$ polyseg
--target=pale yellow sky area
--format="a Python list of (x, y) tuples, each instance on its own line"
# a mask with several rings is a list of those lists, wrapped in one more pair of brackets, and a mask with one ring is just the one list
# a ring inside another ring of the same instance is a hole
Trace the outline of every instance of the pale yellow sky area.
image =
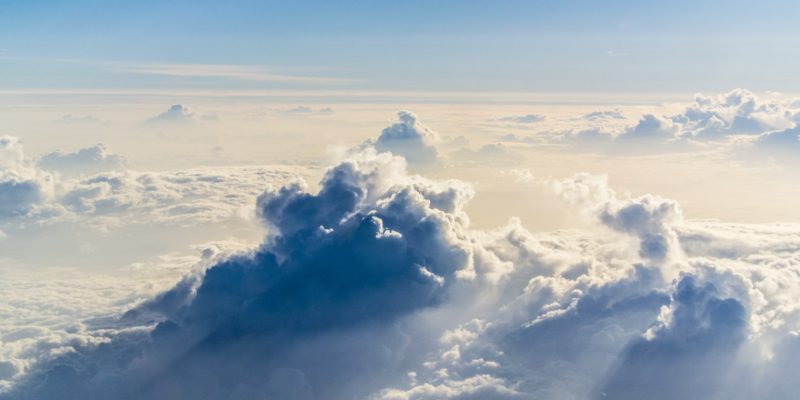
[[(169, 171), (208, 166), (267, 165), (278, 164), (327, 166), (345, 149), (378, 136), (382, 129), (394, 123), (398, 110), (413, 111), (422, 123), (439, 134), (440, 164), (423, 172), (435, 178), (459, 178), (473, 184), (478, 192), (469, 209), (474, 224), (482, 227), (497, 226), (518, 215), (529, 228), (545, 230), (575, 225), (576, 221), (542, 181), (565, 178), (579, 172), (608, 175), (611, 186), (619, 193), (638, 195), (650, 193), (678, 200), (689, 219), (718, 219), (731, 222), (800, 222), (800, 210), (794, 204), (800, 192), (793, 178), (797, 176), (797, 168), (766, 160), (755, 162), (737, 157), (734, 144), (714, 143), (680, 148), (643, 145), (633, 150), (615, 151), (589, 144), (578, 148), (551, 139), (562, 133), (593, 129), (615, 134), (635, 125), (644, 114), (675, 115), (694, 99), (689, 95), (623, 95), (494, 94), (464, 93), (460, 99), (457, 94), (390, 94), (406, 101), (387, 101), (388, 94), (326, 93), (303, 97), (289, 92), (262, 98), (250, 93), (221, 97), (204, 94), (168, 95), (164, 93), (125, 93), (49, 94), (45, 92), (1, 94), (2, 134), (20, 137), (29, 156), (41, 155), (58, 149), (68, 152), (101, 143), (127, 158), (129, 168), (141, 171)], [(172, 120), (159, 122), (156, 117), (174, 104), (182, 104), (186, 109)], [(479, 151), (483, 146), (499, 144), (504, 153), (483, 157)], [(585, 117), (594, 112), (608, 112), (611, 117), (591, 120)], [(525, 170), (530, 178), (522, 179), (511, 170)], [(313, 182), (322, 172), (316, 168), (307, 179)]]

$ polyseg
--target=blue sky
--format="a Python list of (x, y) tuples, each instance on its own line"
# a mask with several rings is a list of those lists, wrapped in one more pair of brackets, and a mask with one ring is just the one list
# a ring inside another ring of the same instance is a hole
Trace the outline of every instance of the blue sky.
[[(655, 2), (615, 1), (611, 2), (505, 1), (497, 2), (455, 1), (365, 2), (147, 1), (110, 4), (102, 1), (36, 2), (12, 1), (0, 15), (0, 89), (57, 88), (161, 88), (200, 87), (212, 89), (343, 89), (428, 91), (665, 92), (721, 91), (736, 87), (764, 90), (799, 91), (794, 74), (800, 63), (792, 50), (798, 43), (793, 27), (798, 5), (792, 2)], [(277, 75), (268, 78), (205, 71), (206, 75), (173, 68), (167, 73), (157, 66), (173, 65), (225, 65)], [(286, 77), (325, 78), (303, 80)]]

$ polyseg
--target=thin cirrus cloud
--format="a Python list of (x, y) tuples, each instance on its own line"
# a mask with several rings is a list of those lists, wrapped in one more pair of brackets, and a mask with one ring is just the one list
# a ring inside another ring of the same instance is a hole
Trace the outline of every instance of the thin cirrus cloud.
[(327, 77), (295, 74), (278, 73), (273, 71), (268, 67), (247, 65), (206, 64), (164, 63), (112, 63), (110, 68), (114, 71), (139, 75), (147, 75), (194, 78), (211, 78), (255, 82), (273, 82), (303, 84), (341, 85), (355, 82), (355, 80), (346, 78)]

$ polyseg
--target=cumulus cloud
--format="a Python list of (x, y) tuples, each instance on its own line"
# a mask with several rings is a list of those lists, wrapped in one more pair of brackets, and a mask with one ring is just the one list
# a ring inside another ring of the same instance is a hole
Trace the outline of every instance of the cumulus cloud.
[(125, 157), (109, 150), (102, 144), (69, 153), (57, 151), (36, 159), (27, 156), (17, 138), (4, 136), (0, 141), (0, 226), (21, 229), (29, 224), (42, 225), (73, 223), (104, 229), (133, 224), (148, 224), (182, 226), (208, 223), (243, 217), (253, 213), (252, 199), (260, 193), (266, 184), (282, 184), (309, 172), (304, 168), (284, 166), (202, 168), (182, 171), (146, 172), (130, 170), (125, 165)]
[(192, 120), (195, 114), (187, 107), (181, 104), (176, 104), (171, 106), (165, 111), (149, 119), (148, 122), (159, 123), (171, 123), (184, 122)]
[(699, 94), (695, 96), (695, 102), (687, 106), (683, 112), (672, 117), (673, 121), (683, 124), (684, 128), (684, 135), (699, 140), (718, 140), (730, 135), (741, 134), (747, 135), (758, 134), (772, 130), (781, 129), (793, 126), (797, 121), (797, 110), (793, 101), (779, 98), (773, 98), (763, 99), (744, 89), (736, 89), (726, 94), (712, 97)]
[[(103, 375), (86, 374), (86, 362), (97, 362), (102, 346), (62, 358), (43, 371), (36, 384), (20, 386), (20, 393), (35, 393), (34, 397), (101, 394), (121, 398), (130, 393), (147, 398), (189, 397), (199, 393), (217, 393), (212, 397), (233, 396), (259, 393), (336, 398), (352, 397), (354, 391), (366, 396), (384, 381), (382, 374), (397, 367), (392, 359), (400, 357), (405, 342), (393, 323), (411, 312), (441, 303), (457, 276), (469, 272), (470, 243), (457, 233), (468, 223), (462, 210), (465, 190), (453, 182), (449, 187), (403, 175), (404, 161), (389, 154), (371, 154), (343, 162), (328, 171), (317, 194), (306, 193), (299, 184), (265, 192), (259, 199), (259, 208), (266, 223), (275, 229), (263, 247), (251, 255), (234, 257), (208, 269), (193, 291), (184, 291), (180, 285), (172, 290), (192, 297), (184, 306), (165, 314), (165, 319), (145, 338), (117, 338), (110, 347), (122, 346), (118, 351), (136, 353), (145, 349), (139, 340), (145, 340), (147, 350), (138, 359), (114, 359), (102, 367)], [(216, 362), (218, 370), (208, 371), (205, 362)], [(328, 362), (320, 363), (319, 351), (329, 355)], [(359, 351), (353, 352), (353, 343), (362, 343)], [(363, 369), (365, 361), (372, 366), (371, 371)], [(246, 354), (260, 355), (247, 360)]]
[(28, 214), (38, 205), (44, 202), (52, 195), (53, 187), (53, 177), (47, 173), (37, 170), (30, 159), (25, 156), (21, 143), (17, 138), (3, 135), (0, 139), (0, 217), (22, 216)]
[(646, 113), (636, 123), (620, 128), (607, 126), (611, 121), (624, 121), (625, 117), (620, 110), (597, 111), (586, 114), (581, 118), (591, 124), (545, 135), (550, 142), (563, 143), (580, 150), (618, 153), (631, 152), (638, 154), (642, 152), (687, 151), (713, 148), (726, 149), (733, 153), (765, 159), (771, 158), (783, 162), (792, 162), (791, 154), (796, 143), (796, 134), (794, 130), (800, 120), (800, 103), (794, 98), (773, 94), (760, 96), (743, 89), (736, 89), (727, 93), (714, 96), (696, 94), (693, 102), (683, 106), (678, 113), (672, 111), (661, 114)]
[(715, 398), (728, 369), (734, 360), (737, 348), (745, 340), (747, 333), (747, 312), (745, 306), (737, 299), (728, 297), (712, 282), (699, 282), (697, 277), (686, 275), (679, 280), (675, 287), (670, 304), (661, 314), (662, 324), (648, 330), (645, 337), (633, 341), (623, 353), (620, 365), (615, 368), (607, 382), (603, 384), (597, 398), (633, 399), (643, 398), (664, 399), (684, 398), (689, 399)]
[(90, 147), (80, 149), (75, 152), (68, 153), (60, 151), (55, 151), (42, 156), (38, 161), (38, 166), (43, 169), (58, 171), (63, 173), (82, 174), (91, 174), (111, 170), (120, 169), (125, 167), (126, 161), (125, 157), (112, 151), (105, 145), (101, 143)]
[(635, 126), (627, 129), (616, 138), (619, 140), (638, 140), (657, 141), (664, 142), (675, 138), (679, 128), (669, 120), (661, 118), (652, 114), (645, 114)]
[(429, 165), (438, 161), (439, 154), (434, 144), (439, 140), (438, 136), (433, 130), (422, 124), (414, 114), (406, 111), (402, 111), (398, 113), (399, 121), (384, 129), (379, 136), (374, 142), (374, 146), (379, 152), (388, 151), (405, 158), (410, 164)]

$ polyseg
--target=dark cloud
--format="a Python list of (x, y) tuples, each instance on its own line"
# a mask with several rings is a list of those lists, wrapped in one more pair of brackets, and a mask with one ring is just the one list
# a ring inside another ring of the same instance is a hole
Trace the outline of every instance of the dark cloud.
[(702, 283), (695, 276), (688, 275), (682, 277), (676, 285), (672, 298), (669, 320), (645, 337), (632, 342), (622, 355), (620, 364), (602, 386), (595, 398), (630, 399), (712, 399), (723, 389), (720, 385), (733, 361), (738, 348), (746, 338), (748, 313), (744, 305), (736, 299), (725, 297), (713, 283)]

